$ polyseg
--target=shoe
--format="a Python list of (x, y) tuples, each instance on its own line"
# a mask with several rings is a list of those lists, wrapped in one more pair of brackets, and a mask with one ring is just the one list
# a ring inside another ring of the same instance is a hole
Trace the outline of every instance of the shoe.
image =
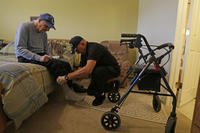
[(87, 92), (87, 88), (86, 90), (83, 86), (76, 84), (78, 83), (73, 83), (72, 86), (73, 90), (78, 93), (86, 93)]
[(102, 104), (104, 102), (105, 98), (105, 93), (104, 95), (96, 96), (93, 102), (92, 103), (93, 106), (97, 106)]

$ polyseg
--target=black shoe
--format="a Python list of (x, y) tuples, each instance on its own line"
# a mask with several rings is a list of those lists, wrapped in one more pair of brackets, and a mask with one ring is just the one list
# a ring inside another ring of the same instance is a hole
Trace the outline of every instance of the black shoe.
[(97, 106), (102, 104), (104, 102), (105, 98), (105, 93), (104, 95), (96, 96), (93, 102), (92, 103), (93, 106)]
[(73, 90), (78, 93), (86, 93), (87, 92), (87, 88), (86, 90), (83, 86), (76, 84), (78, 83), (73, 83), (72, 86)]

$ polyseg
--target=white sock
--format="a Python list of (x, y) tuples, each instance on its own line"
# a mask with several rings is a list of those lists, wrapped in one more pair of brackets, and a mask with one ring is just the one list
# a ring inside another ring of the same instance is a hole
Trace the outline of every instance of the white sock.
[(66, 100), (78, 102), (83, 101), (85, 96), (80, 94), (81, 93), (77, 93), (75, 92), (70, 88), (69, 88), (67, 84), (64, 84), (62, 87), (63, 92)]

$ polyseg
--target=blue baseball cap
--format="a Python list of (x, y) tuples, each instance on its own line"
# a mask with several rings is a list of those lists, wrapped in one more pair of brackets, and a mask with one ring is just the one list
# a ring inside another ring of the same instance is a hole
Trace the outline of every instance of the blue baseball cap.
[(54, 23), (54, 18), (51, 14), (47, 13), (45, 13), (40, 15), (40, 19), (45, 21), (47, 26), (50, 28), (53, 28), (55, 31), (56, 28), (54, 26), (55, 21)]

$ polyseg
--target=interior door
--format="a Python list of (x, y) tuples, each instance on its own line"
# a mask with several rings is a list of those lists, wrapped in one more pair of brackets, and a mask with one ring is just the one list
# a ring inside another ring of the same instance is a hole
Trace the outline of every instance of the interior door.
[(195, 98), (198, 85), (198, 81), (200, 73), (200, 11), (200, 1), (198, 0), (193, 0), (192, 7), (191, 30), (190, 28), (190, 30), (189, 43), (186, 57), (184, 60), (185, 67), (184, 68), (183, 73), (183, 77), (180, 101), (180, 106), (190, 101)]
[[(169, 76), (169, 83), (174, 93), (176, 94), (177, 98), (177, 104), (179, 107), (180, 101), (181, 91), (177, 91), (177, 90), (181, 90), (182, 86), (181, 84), (182, 84), (183, 66), (184, 57), (186, 42), (186, 28), (188, 23), (188, 19), (189, 5), (190, 7), (189, 2), (191, 0), (179, 0), (178, 6), (176, 30), (174, 44), (175, 47), (173, 51), (173, 56), (172, 56), (170, 72)], [(172, 101), (172, 98), (167, 98), (167, 102), (166, 100), (167, 105), (171, 105)]]

